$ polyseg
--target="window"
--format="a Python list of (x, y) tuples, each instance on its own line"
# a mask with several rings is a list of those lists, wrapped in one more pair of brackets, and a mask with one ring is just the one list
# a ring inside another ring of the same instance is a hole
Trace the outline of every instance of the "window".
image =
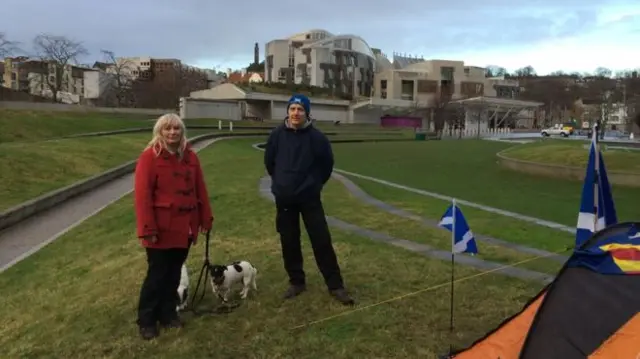
[(441, 80), (449, 81), (453, 81), (454, 73), (454, 68), (452, 67), (441, 67)]
[(382, 90), (386, 90), (387, 88), (387, 80), (381, 80), (380, 82), (380, 86)]

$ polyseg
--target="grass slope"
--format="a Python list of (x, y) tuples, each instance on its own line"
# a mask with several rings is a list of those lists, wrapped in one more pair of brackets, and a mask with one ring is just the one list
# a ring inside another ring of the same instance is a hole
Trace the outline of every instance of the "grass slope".
[[(41, 195), (120, 165), (128, 161), (135, 160), (150, 138), (150, 133), (144, 134), (127, 134), (112, 136), (89, 137), (28, 143), (18, 142), (6, 143), (0, 147), (0, 211)], [(212, 132), (205, 130), (194, 130), (188, 132), (190, 137), (205, 133)]]
[(116, 114), (96, 113), (92, 112), (82, 113), (75, 113), (16, 110), (6, 110), (0, 110), (0, 125), (4, 129), (0, 134), (0, 144), (15, 141), (36, 141), (75, 134), (123, 129), (130, 128), (149, 127), (153, 124), (149, 120), (154, 116), (144, 115)]
[[(142, 342), (137, 336), (134, 320), (139, 286), (145, 271), (144, 255), (134, 236), (134, 219), (129, 196), (82, 224), (36, 254), (0, 275), (0, 343), (5, 357), (108, 358), (202, 358), (207, 357), (294, 358), (433, 358), (447, 350), (449, 302), (448, 292), (449, 262), (426, 259), (420, 255), (338, 231), (333, 231), (335, 244), (346, 281), (363, 306), (440, 284), (436, 289), (339, 317), (296, 331), (289, 328), (314, 320), (347, 311), (329, 297), (315, 266), (308, 241), (303, 239), (306, 266), (309, 279), (309, 291), (293, 301), (283, 303), (279, 298), (286, 285), (275, 228), (273, 204), (257, 195), (257, 179), (264, 173), (258, 152), (248, 147), (250, 140), (221, 141), (200, 154), (216, 214), (216, 230), (212, 246), (213, 260), (218, 263), (247, 258), (259, 268), (258, 289), (237, 311), (225, 316), (191, 318), (185, 330), (164, 332), (157, 341)], [(456, 284), (456, 345), (468, 344), (521, 307), (542, 286), (493, 274), (488, 274)], [(193, 286), (204, 248), (200, 243), (191, 253), (189, 261)], [(456, 271), (459, 278), (480, 273), (460, 266)], [(336, 202), (327, 206), (332, 213), (341, 204)], [(343, 208), (355, 212), (360, 208)]]
[[(506, 157), (542, 163), (585, 168), (588, 160), (588, 147), (589, 143), (582, 141), (542, 141), (515, 147), (503, 153)], [(615, 149), (607, 150), (608, 145), (603, 145), (603, 156), (608, 171), (616, 171), (640, 173), (640, 151), (631, 149)]]

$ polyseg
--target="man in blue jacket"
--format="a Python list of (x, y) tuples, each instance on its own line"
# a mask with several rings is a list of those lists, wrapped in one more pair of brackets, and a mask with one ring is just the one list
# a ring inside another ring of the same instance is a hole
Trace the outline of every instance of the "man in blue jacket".
[(284, 265), (289, 277), (290, 285), (284, 296), (287, 300), (305, 292), (306, 286), (301, 245), (300, 214), (310, 239), (315, 259), (331, 295), (345, 305), (354, 304), (354, 300), (346, 292), (321, 201), (321, 191), (332, 174), (334, 162), (331, 146), (327, 137), (313, 125), (310, 119), (310, 101), (305, 95), (294, 95), (289, 101), (287, 109), (288, 115), (284, 122), (273, 130), (269, 136), (265, 149), (264, 162), (266, 169), (272, 180), (271, 188), (276, 204), (276, 228), (280, 235)]

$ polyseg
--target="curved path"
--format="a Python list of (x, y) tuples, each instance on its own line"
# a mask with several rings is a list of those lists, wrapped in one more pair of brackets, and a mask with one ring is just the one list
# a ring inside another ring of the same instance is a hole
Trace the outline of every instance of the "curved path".
[[(133, 172), (107, 183), (95, 189), (73, 198), (51, 209), (38, 214), (0, 232), (0, 273), (22, 260), (33, 254), (45, 246), (94, 215), (133, 191)], [(215, 138), (196, 143), (193, 148), (198, 151), (216, 142), (228, 138)]]
[[(450, 261), (451, 259), (451, 252), (433, 248), (427, 245), (404, 239), (394, 237), (354, 225), (333, 217), (327, 216), (327, 221), (329, 225), (370, 239), (374, 241), (389, 244), (409, 250), (431, 258)], [(529, 280), (533, 280), (545, 283), (550, 283), (553, 279), (552, 275), (515, 267), (507, 267), (503, 264), (487, 261), (474, 257), (463, 255), (455, 256), (455, 262), (459, 264), (476, 268), (482, 270), (494, 270), (498, 273), (512, 277)], [(272, 201), (274, 200), (273, 196), (270, 190), (271, 179), (267, 176), (260, 179), (259, 187), (259, 191), (262, 196)]]
[[(357, 198), (368, 204), (372, 205), (387, 212), (401, 217), (418, 221), (429, 227), (440, 228), (437, 220), (424, 218), (389, 204), (371, 196), (346, 177), (335, 172), (332, 176), (339, 181)], [(564, 264), (568, 257), (547, 251), (526, 246), (495, 238), (479, 234), (474, 232), (476, 240), (504, 247), (523, 253), (539, 256), (543, 256)]]

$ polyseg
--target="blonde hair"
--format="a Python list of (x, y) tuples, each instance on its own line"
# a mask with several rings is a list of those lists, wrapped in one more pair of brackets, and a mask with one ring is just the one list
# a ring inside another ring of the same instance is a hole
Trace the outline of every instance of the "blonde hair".
[(168, 127), (179, 126), (181, 129), (181, 137), (179, 145), (177, 149), (177, 153), (180, 158), (183, 155), (187, 145), (186, 131), (186, 127), (180, 116), (174, 113), (170, 113), (162, 115), (158, 118), (153, 128), (151, 141), (147, 145), (145, 149), (152, 148), (157, 157), (163, 149), (168, 149), (166, 141), (162, 134), (162, 130)]

